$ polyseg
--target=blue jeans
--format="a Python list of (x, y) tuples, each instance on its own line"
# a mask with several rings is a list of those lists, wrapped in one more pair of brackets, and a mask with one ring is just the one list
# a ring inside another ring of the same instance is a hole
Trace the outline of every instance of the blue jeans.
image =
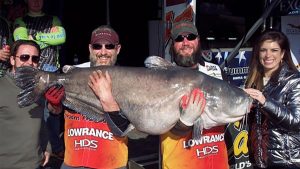
[(68, 166), (63, 163), (64, 164), (62, 164), (60, 169), (88, 169), (90, 168), (82, 167), (74, 167)]
[[(58, 115), (51, 114), (47, 108), (47, 106), (46, 106), (45, 105), (44, 113), (44, 117), (47, 127), (48, 127), (49, 139), (52, 148), (52, 152), (56, 153), (60, 152), (64, 150), (64, 142), (62, 137), (60, 137), (61, 132), (63, 131), (62, 126), (63, 128), (63, 113), (62, 113)], [(46, 104), (47, 105), (47, 102)]]

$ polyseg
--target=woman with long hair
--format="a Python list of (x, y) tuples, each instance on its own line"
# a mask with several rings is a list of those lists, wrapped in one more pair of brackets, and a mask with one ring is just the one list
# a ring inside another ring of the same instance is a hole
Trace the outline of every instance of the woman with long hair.
[(244, 90), (255, 100), (250, 115), (250, 136), (249, 143), (250, 153), (252, 157), (255, 168), (284, 169), (294, 169), (300, 167), (300, 75), (292, 60), (288, 38), (281, 32), (272, 30), (264, 33), (259, 37), (253, 49), (253, 54), (250, 63), (249, 71)]

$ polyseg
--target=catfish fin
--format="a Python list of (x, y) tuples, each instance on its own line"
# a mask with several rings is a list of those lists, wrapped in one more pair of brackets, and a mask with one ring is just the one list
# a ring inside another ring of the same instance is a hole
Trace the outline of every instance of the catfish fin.
[(66, 93), (67, 97), (62, 101), (63, 105), (68, 108), (74, 111), (79, 113), (85, 117), (86, 118), (93, 121), (98, 122), (105, 120), (104, 113), (99, 110), (93, 105), (89, 104), (85, 102), (80, 102), (76, 96), (77, 95), (73, 96), (74, 94), (67, 92)]
[(77, 67), (70, 65), (65, 65), (64, 67), (63, 65), (62, 71), (63, 73), (67, 73), (72, 71), (73, 70), (77, 68)]
[(203, 130), (204, 126), (203, 121), (200, 117), (194, 122), (193, 131), (193, 132), (192, 136), (194, 140), (200, 140), (202, 135)]
[(113, 134), (119, 137), (123, 137), (127, 135), (127, 133), (131, 130), (133, 126), (130, 123), (127, 127), (126, 130), (122, 131), (123, 130), (119, 128), (112, 119), (109, 114), (110, 113), (104, 113), (105, 119), (110, 129)]
[[(146, 138), (149, 134), (142, 132), (138, 130), (131, 124), (130, 124), (125, 132), (128, 130), (128, 133), (126, 135), (131, 139), (139, 139)], [(130, 128), (130, 130), (127, 129)]]
[[(27, 66), (22, 66), (24, 67), (19, 67), (16, 69), (15, 76), (15, 81), (17, 86), (22, 89), (22, 90), (18, 96), (17, 95), (18, 103), (19, 107), (25, 107), (30, 105), (39, 100), (48, 86), (47, 86), (49, 82), (49, 73)], [(43, 76), (46, 78), (41, 78)]]
[(136, 139), (145, 138), (149, 135), (135, 129), (135, 127), (130, 123), (124, 131), (121, 130), (115, 123), (111, 118), (109, 115), (109, 113), (104, 113), (105, 119), (112, 133), (117, 136), (120, 137), (128, 136), (131, 139)]
[(175, 66), (175, 65), (161, 57), (157, 56), (149, 56), (149, 58), (148, 56), (144, 62), (145, 66), (145, 67), (150, 68), (154, 68), (167, 69), (167, 68)]

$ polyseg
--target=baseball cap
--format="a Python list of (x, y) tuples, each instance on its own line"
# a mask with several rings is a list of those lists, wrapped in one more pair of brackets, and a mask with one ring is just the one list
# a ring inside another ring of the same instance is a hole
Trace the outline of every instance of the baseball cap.
[(109, 26), (108, 25), (104, 25), (97, 28), (92, 32), (91, 39), (90, 43), (93, 44), (99, 43), (97, 44), (105, 43), (118, 44), (119, 42), (119, 37), (115, 30)]
[(184, 33), (191, 33), (197, 35), (198, 35), (198, 32), (196, 27), (193, 23), (193, 22), (185, 20), (181, 20), (183, 21), (175, 22), (173, 25), (171, 31), (171, 35), (174, 40), (178, 35), (180, 35)]

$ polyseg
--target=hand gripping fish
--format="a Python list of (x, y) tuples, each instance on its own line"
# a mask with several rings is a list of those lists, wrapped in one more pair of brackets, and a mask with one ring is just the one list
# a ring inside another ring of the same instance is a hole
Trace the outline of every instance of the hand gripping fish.
[(206, 100), (206, 106), (204, 112), (194, 124), (194, 134), (199, 132), (202, 128), (209, 128), (222, 125), (240, 120), (249, 110), (252, 100), (243, 90), (226, 82), (209, 76), (203, 73), (190, 69), (173, 66), (160, 57), (151, 57), (145, 60), (146, 66), (152, 68), (134, 67), (108, 66), (103, 66), (87, 68), (75, 68), (63, 74), (58, 74), (42, 71), (28, 67), (21, 67), (16, 70), (16, 84), (23, 90), (18, 96), (18, 103), (20, 107), (28, 106), (39, 99), (50, 86), (59, 84), (64, 86), (66, 95), (63, 101), (63, 105), (70, 109), (80, 113), (90, 119), (96, 121), (106, 120), (102, 108), (99, 103), (98, 99), (88, 85), (89, 76), (93, 71), (100, 70), (103, 72), (108, 71), (112, 79), (112, 89), (113, 95), (123, 112), (134, 128), (143, 133), (154, 135), (160, 135), (170, 130), (180, 118), (180, 111), (179, 107), (182, 96), (190, 92), (195, 88), (199, 88), (204, 92)]

